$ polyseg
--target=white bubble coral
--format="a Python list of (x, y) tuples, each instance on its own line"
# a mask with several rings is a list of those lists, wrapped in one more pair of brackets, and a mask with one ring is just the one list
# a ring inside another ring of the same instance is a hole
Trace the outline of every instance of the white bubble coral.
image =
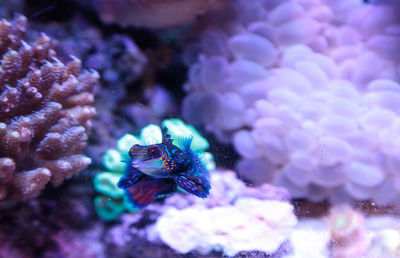
[(263, 251), (269, 254), (274, 253), (288, 237), (293, 227), (298, 222), (292, 211), (293, 207), (289, 203), (273, 200), (261, 200), (250, 198), (241, 198), (233, 205), (223, 206), (207, 209), (201, 205), (195, 205), (185, 209), (180, 210), (173, 208), (166, 211), (158, 220), (155, 226), (155, 230), (161, 239), (172, 248), (180, 253), (187, 253), (194, 250), (198, 250), (201, 254), (206, 254), (213, 250), (222, 251), (229, 256), (233, 256), (242, 251), (251, 251), (256, 250)]
[(400, 22), (395, 14), (400, 6), (392, 4), (369, 5), (360, 0), (321, 1), (317, 0), (268, 1), (264, 0), (245, 1), (236, 0), (219, 15), (212, 17), (208, 26), (201, 35), (201, 40), (188, 47), (184, 56), (185, 60), (190, 67), (189, 78), (186, 88), (189, 93), (183, 104), (183, 111), (188, 120), (204, 124), (206, 128), (216, 134), (221, 140), (232, 141), (242, 160), (236, 165), (241, 176), (253, 182), (273, 181), (288, 188), (293, 196), (318, 201), (325, 199), (340, 201), (352, 198), (361, 200), (374, 199), (379, 205), (392, 202), (400, 191), (400, 177), (397, 170), (400, 164), (400, 89), (399, 80), (400, 56), (397, 50), (400, 45)]

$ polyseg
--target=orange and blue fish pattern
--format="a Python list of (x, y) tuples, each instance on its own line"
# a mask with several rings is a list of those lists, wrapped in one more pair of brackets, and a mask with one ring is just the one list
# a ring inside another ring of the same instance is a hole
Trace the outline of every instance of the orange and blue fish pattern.
[(178, 187), (187, 192), (201, 198), (206, 198), (211, 187), (209, 181), (209, 173), (202, 164), (197, 156), (190, 148), (192, 138), (180, 138), (182, 149), (173, 144), (173, 140), (167, 132), (167, 128), (163, 128), (163, 138), (162, 143), (145, 146), (137, 145), (132, 146), (129, 151), (130, 160), (124, 162), (128, 163), (127, 169), (124, 175), (118, 183), (119, 188), (124, 189), (134, 207), (143, 207), (147, 205), (157, 198), (175, 192)]

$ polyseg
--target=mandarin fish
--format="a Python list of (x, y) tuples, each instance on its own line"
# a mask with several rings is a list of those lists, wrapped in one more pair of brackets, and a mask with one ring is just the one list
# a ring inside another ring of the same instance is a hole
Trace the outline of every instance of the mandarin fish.
[(209, 175), (206, 169), (201, 163), (198, 157), (190, 148), (193, 137), (179, 138), (182, 149), (171, 143), (174, 141), (167, 132), (167, 128), (162, 128), (162, 143), (143, 146), (137, 144), (132, 146), (129, 151), (130, 161), (125, 161), (128, 165), (125, 173), (118, 183), (118, 187), (124, 189), (133, 206), (140, 208), (145, 206), (157, 198), (167, 195), (176, 191), (178, 187), (187, 192), (201, 198), (206, 198), (211, 187), (209, 183)]

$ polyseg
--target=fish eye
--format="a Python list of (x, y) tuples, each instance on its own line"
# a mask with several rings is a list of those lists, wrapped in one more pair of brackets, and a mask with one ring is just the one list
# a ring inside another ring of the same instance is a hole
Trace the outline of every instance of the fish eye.
[(130, 149), (128, 155), (129, 153), (129, 156), (133, 157), (133, 155), (134, 155), (136, 150), (137, 150), (138, 147), (142, 147), (138, 144), (133, 145)]
[(155, 158), (160, 156), (160, 149), (159, 151), (158, 147), (151, 147), (153, 148), (149, 148), (148, 153), (150, 156), (150, 157)]

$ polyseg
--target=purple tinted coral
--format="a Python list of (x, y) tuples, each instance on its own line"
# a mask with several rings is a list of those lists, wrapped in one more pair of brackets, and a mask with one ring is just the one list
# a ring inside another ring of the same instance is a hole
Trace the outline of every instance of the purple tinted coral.
[(400, 190), (398, 171), (400, 143), (400, 117), (399, 70), (400, 56), (396, 50), (400, 45), (398, 12), (400, 5), (392, 4), (369, 5), (357, 0), (324, 1), (318, 0), (256, 0), (252, 1), (235, 0), (217, 15), (207, 16), (203, 23), (204, 31), (196, 35), (197, 39), (184, 51), (184, 60), (190, 67), (185, 88), (189, 93), (182, 103), (183, 117), (192, 123), (201, 124), (221, 141), (230, 142), (242, 159), (237, 163), (236, 168), (241, 177), (255, 184), (269, 182), (286, 187), (294, 198), (305, 198), (317, 202), (327, 199), (334, 203), (355, 200), (373, 200), (382, 205), (394, 203), (400, 207), (400, 202), (396, 198)]
[(0, 21), (0, 168), (0, 200), (10, 197), (24, 199), (36, 196), (50, 180), (56, 186), (86, 167), (90, 163), (90, 159), (81, 154), (86, 142), (91, 125), (91, 120), (95, 114), (95, 110), (93, 106), (94, 98), (91, 92), (98, 79), (97, 73), (93, 71), (81, 72), (81, 61), (73, 57), (71, 61), (65, 65), (57, 59), (48, 36), (42, 34), (30, 45), (22, 41), (27, 27), (27, 19), (23, 16), (19, 16), (11, 22), (4, 20)]

